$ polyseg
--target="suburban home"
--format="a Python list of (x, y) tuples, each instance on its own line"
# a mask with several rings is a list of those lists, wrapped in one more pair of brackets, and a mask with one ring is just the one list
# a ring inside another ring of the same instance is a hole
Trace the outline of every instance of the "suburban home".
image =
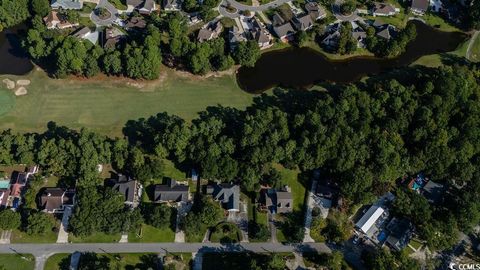
[(182, 2), (183, 1), (177, 0), (162, 0), (162, 6), (163, 10), (168, 11), (179, 11), (181, 10)]
[(276, 26), (273, 27), (273, 31), (282, 42), (288, 42), (295, 33), (295, 32), (290, 22), (287, 22), (282, 25)]
[(386, 229), (389, 234), (385, 242), (389, 247), (395, 249), (396, 251), (400, 251), (407, 246), (410, 240), (413, 230), (413, 226), (409, 220), (403, 218), (401, 219), (394, 218), (387, 224)]
[(283, 18), (278, 12), (275, 12), (272, 18), (272, 25), (275, 26), (279, 26), (285, 24), (286, 22)]
[(140, 30), (146, 28), (147, 25), (145, 21), (142, 17), (132, 17), (128, 19), (125, 25), (125, 28), (128, 30)]
[(74, 27), (80, 25), (77, 23), (72, 23), (68, 22), (64, 16), (58, 12), (54, 10), (51, 10), (47, 16), (43, 18), (43, 20), (48, 30), (49, 29), (64, 29)]
[(444, 185), (432, 181), (428, 181), (423, 187), (420, 192), (427, 199), (429, 203), (435, 204), (441, 201), (443, 197), (443, 195), (445, 191)]
[(127, 0), (127, 6), (129, 6), (129, 9), (133, 9), (138, 11), (141, 14), (148, 15), (152, 13), (152, 12), (156, 10), (156, 4), (154, 0)]
[(416, 15), (422, 16), (427, 12), (429, 5), (429, 0), (412, 0), (411, 7), (411, 11)]
[(372, 7), (371, 12), (373, 16), (393, 16), (401, 11), (400, 10), (400, 9), (394, 7), (393, 5), (386, 3), (375, 2)]
[(384, 27), (379, 29), (376, 33), (377, 36), (383, 38), (387, 40), (389, 40), (397, 34), (395, 27), (391, 25), (385, 25)]
[(0, 208), (4, 208), (8, 206), (10, 194), (10, 181), (8, 180), (0, 180)]
[(89, 27), (84, 27), (72, 34), (72, 36), (73, 36), (80, 39), (86, 39), (88, 36), (89, 35), (93, 33)]
[(110, 179), (107, 183), (107, 185), (112, 187), (113, 190), (117, 191), (124, 196), (125, 204), (133, 208), (137, 207), (140, 201), (141, 196), (143, 191), (143, 187), (139, 181), (130, 179), (124, 175), (119, 174), (117, 179)]
[(237, 185), (225, 183), (221, 183), (223, 184), (219, 184), (209, 185), (205, 186), (205, 191), (204, 191), (206, 195), (211, 195), (214, 200), (219, 201), (224, 209), (230, 212), (240, 212), (240, 187)]
[(74, 205), (75, 199), (75, 190), (71, 189), (69, 190), (61, 188), (45, 188), (39, 198), (39, 208), (43, 211), (49, 213), (60, 213), (64, 211), (66, 207)]
[(199, 175), (197, 171), (193, 168), (191, 170), (191, 180), (195, 182), (199, 180)]
[(323, 218), (327, 218), (329, 211), (332, 206), (338, 206), (339, 196), (340, 190), (339, 192), (338, 184), (330, 179), (320, 179), (320, 174), (318, 170), (315, 170), (313, 177), (317, 181), (317, 185), (313, 191), (315, 204), (320, 208), (321, 215)]
[(288, 213), (293, 211), (293, 199), (291, 191), (289, 187), (285, 185), (285, 187), (279, 190), (273, 189), (262, 189), (260, 196), (260, 200), (263, 208), (269, 210), (272, 214), (281, 213)]
[(372, 205), (359, 220), (355, 225), (355, 228), (361, 233), (365, 235), (369, 238), (373, 238), (373, 236), (377, 233), (379, 229), (377, 223), (380, 223), (385, 220), (388, 216), (388, 214), (383, 207), (376, 205)]
[[(234, 51), (238, 44), (238, 43), (247, 41), (247, 39), (245, 33), (240, 31), (239, 30), (237, 26), (234, 26), (230, 29), (228, 38), (229, 42), (230, 50), (233, 51)], [(192, 176), (193, 178), (193, 173)]]
[(307, 12), (314, 21), (319, 20), (325, 18), (327, 14), (326, 13), (324, 8), (320, 6), (315, 2), (307, 2), (304, 7)]
[(259, 22), (257, 18), (253, 17), (250, 21), (251, 25), (250, 32), (252, 40), (253, 39), (256, 41), (261, 50), (264, 49), (271, 47), (273, 44), (271, 35), (261, 22)]
[(293, 23), (293, 24), (298, 31), (306, 31), (312, 28), (313, 26), (313, 21), (310, 15), (309, 14), (305, 14), (297, 17), (294, 17), (292, 21)]
[(220, 22), (216, 21), (218, 22), (212, 22), (208, 23), (200, 29), (197, 36), (197, 40), (198, 42), (202, 42), (210, 40), (219, 37), (222, 32), (223, 28), (223, 26)]
[(78, 10), (83, 8), (83, 0), (52, 0), (51, 3), (51, 8), (54, 9), (60, 9), (58, 8), (65, 9), (71, 9)]
[(117, 44), (118, 44), (126, 38), (125, 34), (122, 33), (119, 29), (109, 27), (111, 28), (105, 28), (102, 35), (102, 44), (103, 48), (108, 49), (112, 49), (116, 48)]
[(188, 202), (189, 198), (189, 185), (181, 185), (177, 184), (175, 180), (169, 179), (165, 185), (155, 185), (154, 192), (154, 202)]
[(10, 196), (20, 198), (22, 194), (22, 192), (26, 187), (28, 180), (28, 174), (25, 172), (17, 172), (17, 171), (12, 173), (12, 177), (10, 183), (11, 187)]
[(365, 42), (367, 37), (367, 33), (366, 32), (362, 30), (357, 29), (352, 32), (352, 38), (356, 40), (357, 42), (357, 47), (360, 48), (365, 48), (366, 46)]

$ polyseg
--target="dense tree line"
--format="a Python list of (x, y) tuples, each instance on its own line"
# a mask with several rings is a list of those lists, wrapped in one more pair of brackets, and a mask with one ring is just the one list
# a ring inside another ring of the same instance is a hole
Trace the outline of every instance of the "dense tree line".
[[(409, 68), (353, 85), (331, 87), (332, 93), (315, 91), (305, 92), (276, 90), (273, 95), (262, 95), (254, 99), (254, 104), (245, 110), (220, 107), (210, 107), (189, 124), (179, 117), (162, 113), (152, 117), (128, 122), (123, 130), (128, 139), (111, 139), (85, 130), (75, 131), (50, 124), (48, 130), (41, 134), (16, 134), (6, 130), (0, 136), (0, 164), (39, 163), (46, 174), (54, 174), (77, 180), (77, 186), (92, 187), (98, 183), (97, 164), (113, 163), (115, 169), (147, 181), (162, 172), (153, 170), (153, 175), (140, 168), (153, 168), (166, 157), (176, 163), (197, 167), (205, 179), (239, 182), (247, 192), (258, 190), (260, 182), (271, 173), (271, 163), (279, 163), (289, 168), (298, 167), (303, 170), (320, 168), (338, 182), (346, 203), (365, 203), (382, 194), (393, 186), (395, 180), (405, 175), (423, 172), (435, 181), (447, 183), (455, 182), (442, 205), (427, 208), (423, 200), (406, 193), (401, 198), (421, 208), (421, 213), (442, 216), (427, 226), (421, 226), (422, 220), (405, 205), (396, 205), (398, 212), (416, 221), (422, 233), (433, 248), (444, 248), (450, 244), (451, 232), (469, 230), (480, 221), (480, 170), (480, 116), (480, 92), (476, 68), (456, 66), (435, 69)], [(103, 192), (93, 192), (80, 196), (79, 207), (103, 197)], [(198, 210), (192, 212), (196, 216), (191, 222), (212, 223), (217, 219)], [(97, 219), (95, 228), (81, 229), (86, 232), (92, 231), (103, 225)], [(82, 196), (88, 197), (83, 203)], [(123, 226), (119, 223), (116, 230)]]
[(367, 49), (372, 52), (377, 56), (384, 57), (394, 57), (398, 56), (404, 52), (409, 42), (416, 38), (416, 26), (412, 23), (408, 23), (405, 29), (398, 32), (397, 36), (388, 39), (376, 36), (374, 27), (369, 27), (367, 30), (367, 37), (366, 41)]
[(26, 20), (30, 16), (29, 5), (31, 0), (14, 0), (16, 1), (8, 0), (0, 0), (0, 32), (4, 29), (9, 27), (14, 26)]

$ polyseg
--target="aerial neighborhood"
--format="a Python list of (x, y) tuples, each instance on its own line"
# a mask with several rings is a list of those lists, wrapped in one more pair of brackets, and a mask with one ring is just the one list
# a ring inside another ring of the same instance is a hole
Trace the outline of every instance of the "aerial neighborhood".
[(449, 1), (443, 0), (17, 0), (0, 0), (0, 270), (100, 269), (231, 270), (299, 270), (411, 270), (480, 270), (480, 0)]

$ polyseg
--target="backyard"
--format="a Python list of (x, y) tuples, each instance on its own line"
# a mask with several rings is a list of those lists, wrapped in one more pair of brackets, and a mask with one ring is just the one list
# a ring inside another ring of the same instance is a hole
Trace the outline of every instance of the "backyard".
[(231, 75), (209, 78), (198, 77), (174, 71), (164, 68), (160, 79), (150, 82), (104, 77), (87, 80), (75, 78), (67, 79), (49, 79), (45, 73), (38, 71), (34, 71), (30, 74), (25, 76), (0, 76), (0, 81), (6, 78), (14, 80), (23, 79), (29, 79), (32, 83), (27, 87), (28, 95), (15, 97), (12, 90), (7, 90), (4, 84), (0, 83), (0, 129), (10, 128), (20, 132), (42, 131), (46, 129), (46, 124), (50, 121), (73, 128), (85, 127), (108, 135), (119, 136), (126, 121), (150, 116), (165, 111), (179, 116), (189, 121), (196, 117), (197, 113), (209, 106), (219, 105), (240, 108), (244, 108), (250, 104), (254, 96), (243, 91), (237, 86), (235, 76)]
[(33, 270), (34, 266), (35, 260), (33, 256), (29, 254), (1, 254), (0, 257), (0, 267), (4, 267), (1, 269), (10, 270)]

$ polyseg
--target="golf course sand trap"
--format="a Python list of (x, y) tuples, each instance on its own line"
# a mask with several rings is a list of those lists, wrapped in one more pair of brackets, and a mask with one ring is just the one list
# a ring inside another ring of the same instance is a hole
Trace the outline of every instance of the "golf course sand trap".
[(10, 90), (15, 88), (15, 82), (9, 79), (4, 79), (2, 82), (6, 85), (7, 89), (9, 89)]
[(31, 81), (30, 80), (26, 80), (25, 79), (21, 80), (17, 80), (17, 82), (16, 82), (18, 86), (26, 86), (30, 85)]
[(25, 87), (21, 86), (22, 87), (17, 88), (15, 92), (15, 95), (18, 96), (22, 96), (27, 94), (27, 89)]

